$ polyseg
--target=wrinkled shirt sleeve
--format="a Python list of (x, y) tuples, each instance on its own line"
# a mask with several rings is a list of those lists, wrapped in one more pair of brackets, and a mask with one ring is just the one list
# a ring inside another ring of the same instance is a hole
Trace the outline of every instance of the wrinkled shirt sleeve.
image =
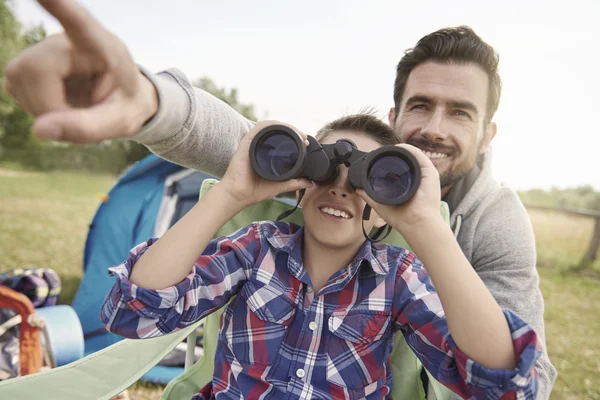
[(407, 342), (428, 371), (440, 382), (464, 398), (481, 399), (536, 399), (538, 384), (535, 362), (541, 353), (533, 329), (513, 313), (507, 310), (503, 311), (511, 331), (517, 364), (516, 368), (512, 370), (489, 369), (472, 360), (457, 347), (450, 334), (440, 300), (426, 271), (419, 260), (412, 255), (408, 255), (398, 273), (394, 303), (395, 327), (403, 332)]
[(101, 319), (107, 330), (121, 336), (129, 338), (149, 338), (176, 331), (196, 322), (223, 306), (248, 281), (260, 250), (260, 244), (256, 225), (252, 224), (228, 236), (219, 238), (210, 242), (191, 270), (190, 274), (178, 284), (159, 290), (150, 290), (137, 286), (129, 280), (131, 272), (138, 260), (158, 239), (153, 238), (133, 248), (123, 263), (109, 269), (109, 274), (115, 278), (115, 283), (105, 299), (101, 312)]

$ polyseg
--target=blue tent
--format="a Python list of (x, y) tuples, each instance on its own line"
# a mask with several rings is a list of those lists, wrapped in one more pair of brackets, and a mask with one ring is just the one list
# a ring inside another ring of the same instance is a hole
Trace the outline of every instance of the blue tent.
[[(203, 180), (210, 176), (202, 172), (190, 170), (164, 160), (152, 154), (137, 163), (122, 176), (109, 192), (107, 200), (100, 205), (90, 225), (84, 252), (84, 274), (72, 305), (80, 320), (85, 338), (85, 355), (93, 353), (123, 339), (106, 331), (99, 318), (101, 306), (106, 295), (114, 283), (114, 279), (108, 276), (107, 269), (122, 262), (127, 257), (129, 250), (137, 244), (151, 237), (160, 235), (187, 212), (198, 200), (199, 189)], [(143, 380), (166, 383), (183, 372), (183, 368), (158, 366), (145, 376)]]

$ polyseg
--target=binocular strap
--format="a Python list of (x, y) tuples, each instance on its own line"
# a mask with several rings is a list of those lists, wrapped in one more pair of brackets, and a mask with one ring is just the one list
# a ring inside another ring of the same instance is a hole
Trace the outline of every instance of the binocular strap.
[[(367, 233), (364, 226), (364, 221), (370, 220), (371, 207), (367, 204), (363, 210), (362, 221), (361, 221), (363, 233), (366, 239), (372, 243), (380, 242), (387, 238), (391, 232), (392, 228), (387, 224), (378, 229), (378, 230), (372, 238)], [(279, 215), (276, 220), (280, 221), (292, 214), (296, 211), (305, 193), (305, 189), (301, 189), (299, 193), (298, 199), (296, 205), (293, 209), (286, 211)], [(383, 234), (383, 237), (379, 237)]]
[(288, 210), (279, 215), (276, 220), (279, 221), (287, 217), (296, 211), (305, 193), (305, 189), (300, 189), (298, 199), (296, 205), (292, 210)]
[[(367, 233), (364, 226), (364, 221), (369, 221), (371, 212), (371, 207), (367, 204), (363, 210), (362, 221), (361, 220), (363, 233), (366, 239), (372, 243), (380, 242), (387, 238), (391, 232), (392, 227), (387, 224), (379, 228), (375, 235), (371, 238)], [(385, 232), (384, 236), (380, 238), (380, 236)]]

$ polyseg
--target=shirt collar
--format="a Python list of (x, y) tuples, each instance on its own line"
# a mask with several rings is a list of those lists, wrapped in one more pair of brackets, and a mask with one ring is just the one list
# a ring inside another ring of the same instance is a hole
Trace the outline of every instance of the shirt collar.
[(388, 253), (387, 249), (389, 246), (385, 244), (376, 244), (366, 240), (365, 241), (355, 257), (349, 266), (351, 274), (355, 272), (355, 270), (363, 264), (368, 264), (375, 273), (381, 275), (385, 275), (389, 272), (390, 266), (390, 262), (388, 262)]
[(289, 233), (285, 233), (278, 229), (276, 225), (272, 224), (267, 224), (264, 233), (267, 240), (274, 249), (278, 251), (282, 251), (299, 260), (301, 260), (301, 251), (303, 239), (303, 235), (304, 227), (293, 224), (290, 224)]
[[(390, 264), (398, 260), (389, 260), (388, 244), (374, 244), (367, 240), (365, 241), (348, 267), (348, 271), (352, 276), (362, 264), (368, 264), (374, 272), (380, 275), (385, 275), (389, 272)], [(265, 233), (266, 239), (275, 250), (285, 252), (300, 265), (302, 264), (302, 248), (304, 227), (290, 224), (290, 233), (283, 233), (273, 225), (268, 224)]]

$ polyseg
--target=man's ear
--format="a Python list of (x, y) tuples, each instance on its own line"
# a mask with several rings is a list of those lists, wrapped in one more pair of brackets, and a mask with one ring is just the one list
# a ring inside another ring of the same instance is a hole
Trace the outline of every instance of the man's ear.
[(389, 125), (393, 127), (395, 126), (396, 114), (394, 107), (391, 107), (388, 113), (388, 119)]
[(482, 154), (486, 151), (487, 151), (493, 138), (494, 138), (497, 132), (497, 126), (495, 122), (490, 122), (486, 128), (481, 143), (479, 151), (480, 154)]

